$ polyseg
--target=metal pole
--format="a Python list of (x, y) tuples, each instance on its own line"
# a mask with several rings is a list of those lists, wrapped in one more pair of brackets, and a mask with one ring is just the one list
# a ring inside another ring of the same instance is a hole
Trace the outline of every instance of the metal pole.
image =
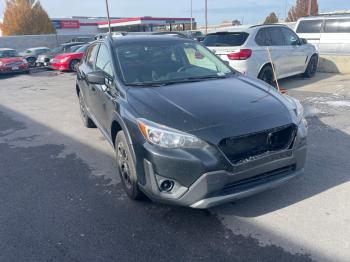
[(207, 36), (208, 33), (208, 11), (207, 0), (205, 0), (205, 32)]
[(193, 31), (193, 1), (192, 0), (190, 1), (191, 5), (191, 9), (190, 7), (191, 13), (191, 31)]
[(108, 23), (109, 33), (111, 33), (111, 24), (110, 20), (109, 7), (108, 0), (105, 0), (106, 8)]

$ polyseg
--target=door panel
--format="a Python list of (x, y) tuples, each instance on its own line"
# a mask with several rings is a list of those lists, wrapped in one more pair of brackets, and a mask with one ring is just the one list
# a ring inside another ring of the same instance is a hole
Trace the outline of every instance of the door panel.
[(93, 85), (93, 88), (91, 88), (91, 102), (94, 109), (95, 116), (97, 119), (101, 127), (108, 133), (109, 129), (109, 119), (111, 107), (113, 108), (115, 102), (117, 97), (116, 94), (116, 88), (113, 79), (113, 71), (111, 61), (111, 57), (108, 49), (106, 45), (101, 44), (96, 60), (95, 65), (95, 70), (100, 70), (104, 72), (105, 76), (105, 85)]
[(301, 45), (300, 42), (299, 38), (293, 31), (288, 28), (281, 28), (282, 34), (285, 39), (285, 41), (286, 47), (288, 51), (286, 51), (290, 54), (288, 57), (288, 64), (286, 70), (286, 74), (289, 75), (299, 73), (303, 71), (305, 67), (306, 59), (307, 61), (307, 53), (306, 46)]

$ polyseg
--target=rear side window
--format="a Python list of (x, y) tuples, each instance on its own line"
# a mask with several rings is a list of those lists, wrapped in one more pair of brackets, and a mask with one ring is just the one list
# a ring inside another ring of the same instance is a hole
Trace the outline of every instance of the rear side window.
[(258, 45), (261, 46), (282, 46), (287, 45), (285, 38), (281, 30), (281, 28), (276, 26), (277, 27), (269, 27), (260, 29), (256, 36), (255, 40)]
[(325, 21), (324, 33), (350, 33), (350, 19), (329, 19)]
[(248, 33), (244, 32), (234, 32), (230, 33), (221, 33), (211, 34), (206, 37), (202, 43), (206, 46), (240, 46), (244, 44), (247, 39), (249, 35)]
[(321, 32), (321, 28), (323, 23), (323, 20), (302, 20), (304, 21), (300, 21), (296, 31), (298, 33), (319, 33)]

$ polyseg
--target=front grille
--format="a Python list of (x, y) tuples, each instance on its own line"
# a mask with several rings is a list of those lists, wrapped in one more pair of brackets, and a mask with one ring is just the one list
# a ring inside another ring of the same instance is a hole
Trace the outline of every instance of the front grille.
[(235, 182), (226, 184), (223, 189), (221, 193), (225, 194), (226, 193), (232, 193), (233, 189), (239, 191), (247, 189), (276, 180), (280, 179), (289, 175), (296, 170), (296, 166), (294, 165), (290, 165), (284, 167), (267, 172), (256, 176), (245, 179)]
[(232, 164), (238, 164), (245, 161), (253, 159), (261, 155), (287, 149), (292, 147), (297, 131), (296, 125), (292, 124), (290, 125), (284, 126), (256, 133), (235, 137), (228, 138), (224, 139), (219, 143), (219, 147)]

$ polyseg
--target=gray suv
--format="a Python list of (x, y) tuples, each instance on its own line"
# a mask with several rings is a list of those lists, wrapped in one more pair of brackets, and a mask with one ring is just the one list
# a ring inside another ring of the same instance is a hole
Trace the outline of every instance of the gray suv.
[(296, 176), (303, 174), (307, 147), (306, 143), (307, 127), (303, 114), (303, 108), (297, 100), (279, 93), (272, 87), (259, 80), (248, 78), (233, 70), (202, 45), (196, 41), (176, 36), (123, 36), (103, 38), (91, 44), (78, 67), (76, 89), (84, 125), (91, 128), (97, 126), (115, 150), (117, 167), (115, 173), (120, 175), (122, 184), (127, 195), (133, 199), (139, 199), (144, 195), (156, 201), (196, 208), (206, 208), (248, 196), (279, 185)]

